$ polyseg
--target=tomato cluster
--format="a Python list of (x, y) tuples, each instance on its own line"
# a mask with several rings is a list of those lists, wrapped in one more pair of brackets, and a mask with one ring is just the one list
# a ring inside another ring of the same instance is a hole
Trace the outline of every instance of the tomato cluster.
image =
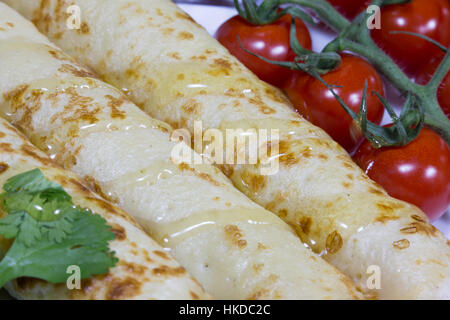
[[(293, 61), (296, 55), (290, 47), (290, 28), (291, 16), (285, 15), (273, 23), (262, 25), (251, 24), (239, 16), (233, 17), (221, 25), (216, 34), (216, 38), (235, 56), (263, 80), (283, 90), (290, 99), (294, 107), (302, 116), (323, 129), (350, 153), (355, 152), (354, 159), (372, 179), (378, 182), (393, 196), (417, 205), (426, 212), (431, 220), (436, 219), (445, 212), (450, 202), (450, 149), (443, 139), (434, 131), (424, 128), (416, 140), (403, 147), (374, 149), (364, 138), (360, 131), (354, 127), (354, 122), (337, 101), (325, 85), (315, 78), (305, 73), (284, 68), (264, 61), (246, 52), (242, 47), (267, 59), (278, 61)], [(447, 48), (450, 44), (450, 2), (446, 0), (413, 0), (403, 4), (383, 6), (381, 10), (381, 29), (372, 29), (371, 34), (374, 41), (412, 78), (421, 84), (428, 83), (444, 56), (438, 47), (426, 40), (407, 34), (392, 33), (395, 31), (402, 31), (418, 33), (437, 41)], [(358, 112), (361, 102), (365, 82), (367, 82), (367, 118), (374, 123), (380, 124), (384, 113), (384, 107), (378, 98), (371, 93), (375, 91), (384, 96), (385, 91), (382, 79), (374, 67), (363, 58), (347, 53), (341, 53), (342, 62), (337, 68), (322, 76), (326, 83), (337, 86), (334, 90), (353, 111)], [(372, 2), (368, 0), (328, 0), (340, 13), (350, 20), (363, 11)], [(445, 114), (450, 118), (450, 71), (440, 85), (437, 98)], [(312, 45), (309, 30), (301, 20), (295, 19), (295, 23), (298, 41), (305, 48), (310, 50)], [(241, 39), (241, 46), (236, 38)]]

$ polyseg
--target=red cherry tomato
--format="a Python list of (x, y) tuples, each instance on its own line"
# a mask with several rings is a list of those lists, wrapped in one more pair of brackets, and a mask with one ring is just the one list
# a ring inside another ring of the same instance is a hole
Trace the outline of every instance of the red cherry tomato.
[[(344, 147), (350, 154), (363, 138), (362, 134), (354, 129), (352, 119), (346, 112), (326, 87), (319, 81), (309, 75), (300, 72), (293, 75), (285, 87), (285, 91), (292, 102), (296, 110), (314, 124), (324, 129), (336, 141)], [(359, 57), (348, 54), (341, 54), (342, 60), (342, 64), (336, 69), (322, 76), (326, 83), (343, 86), (334, 90), (353, 111), (359, 111), (365, 81), (366, 79), (368, 84), (367, 93), (367, 115), (369, 120), (378, 124), (382, 121), (384, 110), (383, 106), (376, 96), (370, 93), (374, 90), (384, 96), (384, 86), (381, 78), (375, 69), (365, 60)], [(304, 110), (308, 110), (310, 114), (305, 114)]]
[(371, 34), (376, 43), (390, 55), (409, 75), (413, 75), (416, 71), (417, 66), (422, 65), (430, 57), (439, 53), (439, 49), (431, 43), (425, 40), (414, 36), (402, 34), (390, 34), (391, 31), (407, 31), (425, 35), (439, 42), (447, 47), (450, 43), (450, 4), (448, 0), (414, 0), (408, 3), (396, 5), (390, 5), (386, 6), (381, 9), (381, 29), (372, 29)]
[(326, 0), (330, 3), (343, 15), (349, 20), (353, 20), (355, 17), (369, 6), (371, 2), (371, 0)]
[(438, 219), (447, 209), (450, 203), (450, 149), (444, 140), (436, 133), (430, 129), (424, 127), (416, 140), (405, 146), (396, 148), (386, 148), (374, 149), (368, 141), (364, 141), (355, 154), (354, 159), (370, 178), (382, 185), (391, 196), (411, 203), (421, 208), (427, 215), (431, 221)]
[[(437, 94), (438, 101), (445, 115), (450, 119), (450, 72), (448, 72), (441, 83), (438, 89)], [(416, 82), (420, 84), (425, 84), (429, 81), (439, 65), (442, 60), (442, 55), (429, 60), (431, 62), (425, 64), (420, 71), (418, 76), (416, 78)]]
[[(238, 15), (229, 19), (220, 26), (215, 35), (219, 42), (223, 45), (247, 67), (257, 75), (261, 79), (275, 86), (281, 86), (292, 71), (286, 68), (274, 65), (266, 62), (244, 51), (239, 45), (237, 38), (238, 35), (243, 47), (252, 52), (269, 59), (277, 61), (293, 61), (296, 55), (290, 47), (290, 33), (291, 15), (283, 15), (279, 20), (267, 25), (253, 25)], [(311, 39), (310, 34), (305, 24), (300, 20), (296, 18), (296, 25), (297, 39), (304, 48), (311, 50)]]

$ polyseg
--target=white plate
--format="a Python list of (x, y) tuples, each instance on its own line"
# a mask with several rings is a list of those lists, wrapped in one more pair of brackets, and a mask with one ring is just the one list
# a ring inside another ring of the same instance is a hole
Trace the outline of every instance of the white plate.
[[(207, 29), (209, 33), (213, 35), (217, 29), (223, 22), (237, 13), (234, 8), (220, 7), (201, 5), (190, 5), (184, 4), (179, 6), (184, 9), (188, 13), (201, 25)], [(313, 40), (313, 49), (316, 51), (320, 51), (333, 37), (333, 33), (321, 30), (315, 27), (308, 26)], [(433, 224), (445, 234), (447, 238), (450, 238), (450, 213), (447, 209), (447, 213), (441, 218)], [(390, 86), (386, 86), (388, 98), (397, 110), (399, 109), (400, 101), (398, 93)], [(383, 124), (390, 122), (386, 112), (383, 119)]]

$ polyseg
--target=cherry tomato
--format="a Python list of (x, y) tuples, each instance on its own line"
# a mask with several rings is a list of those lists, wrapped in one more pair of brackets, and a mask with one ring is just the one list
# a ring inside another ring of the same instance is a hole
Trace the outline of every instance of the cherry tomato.
[(369, 6), (371, 2), (371, 0), (328, 0), (328, 2), (332, 4), (337, 10), (349, 20), (353, 20), (355, 17)]
[(374, 149), (367, 140), (361, 145), (355, 154), (354, 159), (370, 178), (382, 185), (391, 196), (411, 203), (421, 208), (427, 215), (431, 221), (438, 219), (447, 209), (450, 202), (450, 149), (444, 140), (436, 133), (430, 129), (423, 128), (417, 139), (405, 146), (396, 148), (386, 148)]
[[(438, 101), (441, 107), (448, 119), (450, 119), (450, 72), (448, 72), (441, 83), (438, 89), (437, 94)], [(439, 65), (442, 60), (443, 56), (442, 55), (434, 58), (430, 60), (430, 62), (425, 64), (420, 71), (418, 76), (416, 78), (416, 82), (420, 84), (425, 84), (429, 81)]]
[[(253, 25), (238, 15), (229, 19), (220, 26), (215, 35), (219, 42), (223, 45), (247, 67), (257, 75), (261, 79), (271, 84), (280, 87), (286, 80), (292, 71), (286, 68), (268, 63), (244, 51), (239, 45), (237, 38), (238, 35), (243, 47), (252, 52), (269, 59), (277, 61), (293, 61), (296, 55), (290, 47), (290, 35), (291, 15), (283, 15), (279, 20), (267, 25)], [(296, 25), (297, 39), (304, 48), (311, 50), (311, 39), (310, 34), (306, 26), (300, 19), (296, 19)]]
[[(350, 154), (361, 141), (364, 136), (354, 128), (352, 119), (342, 107), (327, 88), (318, 80), (309, 75), (300, 72), (293, 75), (285, 87), (285, 91), (292, 102), (296, 110), (311, 122), (316, 125), (322, 128), (336, 141), (344, 147)], [(385, 108), (375, 95), (370, 94), (373, 90), (384, 96), (384, 86), (381, 78), (375, 69), (365, 60), (359, 57), (348, 54), (341, 54), (342, 60), (342, 64), (336, 69), (321, 77), (329, 84), (343, 86), (334, 90), (353, 111), (359, 111), (365, 81), (366, 79), (368, 84), (367, 93), (367, 115), (369, 120), (378, 124), (381, 122)], [(308, 110), (310, 113), (305, 115), (304, 110)]]
[(428, 41), (411, 35), (401, 34), (390, 34), (391, 31), (407, 31), (425, 35), (439, 42), (447, 47), (450, 43), (450, 4), (448, 0), (414, 0), (408, 3), (396, 5), (390, 5), (386, 6), (381, 9), (381, 29), (373, 29), (371, 32), (372, 37), (378, 45), (390, 55), (399, 65), (403, 69), (411, 76), (415, 73), (417, 66), (422, 65), (430, 57), (439, 53), (439, 49)]

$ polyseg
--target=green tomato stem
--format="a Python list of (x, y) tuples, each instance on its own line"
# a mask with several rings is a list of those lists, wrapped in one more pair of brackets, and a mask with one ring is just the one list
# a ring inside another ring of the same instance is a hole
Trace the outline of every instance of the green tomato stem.
[[(391, 84), (403, 94), (410, 92), (418, 98), (418, 102), (423, 109), (425, 114), (425, 124), (432, 128), (441, 134), (449, 146), (450, 144), (450, 122), (443, 112), (437, 100), (437, 89), (450, 68), (450, 54), (448, 53), (431, 80), (426, 86), (419, 85), (410, 80), (406, 74), (399, 68), (397, 64), (374, 43), (372, 39), (368, 28), (362, 28), (358, 34), (350, 39), (351, 33), (347, 32), (351, 26), (350, 22), (325, 0), (280, 0), (279, 4), (294, 4), (312, 9), (318, 15), (319, 19), (341, 34), (325, 47), (324, 52), (338, 52), (348, 50), (366, 58), (389, 80)], [(386, 4), (390, 1), (374, 0), (372, 4), (380, 6)], [(406, 1), (394, 1), (393, 3), (401, 3)]]
[(349, 26), (350, 22), (343, 16), (328, 2), (324, 0), (279, 0), (279, 4), (295, 4), (312, 9), (316, 12), (320, 19), (320, 20), (325, 22), (329, 26), (338, 32)]

